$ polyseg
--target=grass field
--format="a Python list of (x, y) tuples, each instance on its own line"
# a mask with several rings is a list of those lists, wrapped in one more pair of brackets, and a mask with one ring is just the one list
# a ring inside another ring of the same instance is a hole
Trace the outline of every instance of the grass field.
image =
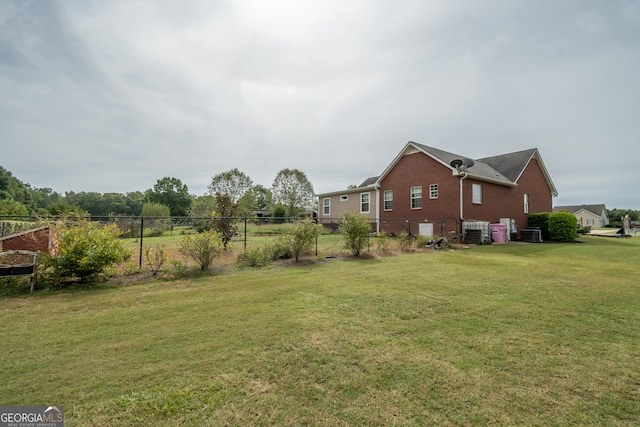
[(553, 425), (634, 426), (640, 421), (640, 239), (585, 238), (574, 244), (511, 244), (363, 259), (309, 259), (295, 266), (290, 262), (261, 269), (236, 268), (193, 279), (147, 282), (115, 287), (0, 300), (0, 339), (2, 343), (0, 405), (62, 405), (69, 426), (140, 425), (319, 425)]

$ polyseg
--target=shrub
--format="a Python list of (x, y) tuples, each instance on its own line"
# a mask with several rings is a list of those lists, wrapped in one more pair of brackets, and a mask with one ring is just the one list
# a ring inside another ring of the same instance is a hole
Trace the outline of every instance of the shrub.
[(403, 231), (399, 234), (398, 239), (399, 244), (401, 252), (406, 252), (409, 250), (411, 243), (411, 236), (405, 231)]
[(151, 272), (154, 277), (160, 272), (167, 258), (166, 252), (163, 246), (158, 245), (154, 247), (147, 247), (145, 250), (145, 258), (146, 262), (149, 267)]
[(271, 249), (268, 245), (266, 245), (260, 248), (254, 248), (246, 250), (244, 253), (239, 255), (238, 259), (240, 263), (250, 267), (261, 267), (269, 264), (273, 259), (273, 253)]
[(371, 230), (371, 225), (366, 215), (353, 211), (346, 211), (342, 217), (338, 229), (340, 234), (343, 238), (345, 248), (351, 251), (354, 256), (359, 256), (362, 249), (363, 249), (367, 246), (369, 239), (369, 234)]
[(415, 243), (416, 247), (422, 247), (422, 249), (434, 241), (429, 237), (424, 235), (418, 235), (415, 240)]
[(549, 231), (549, 217), (550, 213), (546, 212), (541, 212), (537, 213), (530, 213), (528, 216), (528, 227), (536, 227), (540, 228), (541, 232), (541, 236), (543, 240), (552, 240)]
[(305, 218), (305, 219), (296, 223), (291, 232), (284, 235), (286, 246), (291, 250), (291, 254), (297, 263), (301, 254), (310, 249), (318, 235), (320, 235), (323, 229), (322, 225), (316, 223), (310, 218)]
[(186, 256), (188, 256), (195, 260), (203, 271), (208, 269), (212, 265), (215, 258), (219, 256), (224, 247), (221, 235), (219, 233), (212, 231), (208, 231), (206, 232), (194, 235), (187, 235), (182, 238), (180, 252)]
[(187, 268), (182, 261), (178, 260), (171, 260), (170, 262), (171, 264), (174, 268), (176, 276), (180, 277), (185, 276), (188, 270)]
[(55, 283), (59, 283), (65, 278), (77, 277), (82, 281), (103, 273), (112, 266), (123, 262), (129, 259), (131, 253), (124, 248), (123, 244), (118, 238), (120, 231), (115, 224), (104, 226), (96, 222), (84, 221), (78, 221), (72, 222), (67, 220), (57, 226), (54, 231), (57, 243), (57, 247), (53, 255), (44, 257), (43, 265), (48, 273), (48, 277)]
[(549, 214), (549, 232), (551, 240), (567, 242), (573, 242), (577, 237), (577, 226), (576, 217), (572, 214), (568, 212), (555, 212)]
[(390, 253), (389, 248), (390, 242), (390, 238), (389, 234), (383, 231), (380, 231), (377, 235), (377, 245), (378, 249), (382, 251), (383, 254), (387, 255)]
[(276, 239), (272, 244), (267, 247), (268, 252), (269, 251), (272, 260), (283, 259), (289, 259), (293, 257), (292, 249), (289, 244), (289, 239), (287, 235), (283, 234)]

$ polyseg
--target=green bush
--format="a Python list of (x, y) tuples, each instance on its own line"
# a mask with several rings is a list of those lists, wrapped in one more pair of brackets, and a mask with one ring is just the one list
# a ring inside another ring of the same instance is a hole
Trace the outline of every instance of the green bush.
[(363, 249), (368, 245), (369, 239), (369, 234), (371, 230), (371, 225), (366, 215), (353, 211), (346, 211), (342, 217), (338, 229), (340, 234), (343, 238), (345, 248), (351, 251), (354, 256), (359, 256), (362, 249)]
[(541, 236), (543, 240), (551, 240), (549, 229), (549, 212), (542, 212), (538, 213), (530, 213), (528, 216), (528, 227), (536, 227), (540, 228), (541, 232)]
[(289, 259), (293, 257), (293, 253), (289, 244), (289, 239), (285, 233), (276, 239), (272, 244), (268, 245), (267, 250), (272, 260), (283, 259)]
[(549, 232), (551, 240), (566, 242), (573, 242), (577, 237), (577, 224), (576, 217), (572, 214), (568, 212), (555, 212), (549, 214)]
[(208, 269), (212, 265), (214, 260), (220, 255), (224, 248), (222, 236), (218, 233), (213, 231), (206, 231), (206, 232), (194, 235), (187, 235), (182, 238), (180, 249), (181, 253), (195, 260), (203, 271)]
[(411, 236), (405, 231), (403, 231), (399, 234), (398, 239), (399, 244), (401, 252), (405, 252), (409, 251), (409, 250), (411, 243)]
[(115, 224), (104, 226), (100, 223), (81, 220), (83, 221), (66, 221), (58, 225), (54, 230), (57, 246), (52, 255), (43, 257), (43, 264), (47, 278), (55, 284), (60, 283), (63, 279), (76, 277), (83, 281), (103, 273), (113, 266), (129, 259), (131, 252), (126, 250), (119, 239), (120, 231)]
[(167, 259), (167, 255), (165, 250), (163, 246), (158, 245), (154, 247), (147, 247), (145, 250), (145, 258), (146, 262), (149, 267), (151, 272), (154, 277), (161, 271), (163, 266)]
[(418, 235), (415, 239), (415, 243), (416, 247), (420, 247), (425, 248), (428, 244), (432, 243), (432, 239), (428, 236), (422, 235)]
[(262, 267), (268, 265), (274, 258), (274, 254), (272, 249), (270, 245), (266, 245), (259, 248), (254, 248), (248, 249), (242, 254), (238, 255), (238, 261), (242, 264), (251, 267)]
[(314, 222), (311, 218), (305, 218), (304, 220), (297, 222), (294, 226), (292, 231), (284, 235), (286, 246), (290, 249), (295, 261), (298, 262), (302, 253), (309, 250), (317, 237), (322, 233), (323, 226)]
[(377, 246), (380, 251), (382, 251), (383, 254), (387, 255), (390, 253), (389, 248), (390, 242), (390, 238), (389, 234), (383, 231), (380, 231), (377, 235)]

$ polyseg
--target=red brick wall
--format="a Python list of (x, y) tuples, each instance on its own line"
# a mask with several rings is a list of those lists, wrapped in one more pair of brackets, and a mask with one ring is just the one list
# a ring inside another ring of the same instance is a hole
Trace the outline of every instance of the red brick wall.
[[(452, 175), (451, 169), (422, 153), (415, 153), (402, 157), (381, 183), (380, 193), (381, 201), (381, 229), (387, 232), (397, 234), (407, 229), (410, 225), (412, 234), (418, 234), (419, 223), (426, 220), (434, 223), (434, 234), (441, 234), (448, 235), (451, 231), (455, 232), (457, 225), (456, 219), (459, 218), (459, 187), (458, 178)], [(422, 186), (422, 209), (411, 209), (411, 202), (410, 189), (415, 186)], [(393, 190), (393, 211), (385, 211), (382, 199), (385, 190)], [(438, 184), (438, 199), (430, 199), (429, 189), (431, 184)], [(444, 224), (440, 227), (439, 218), (444, 218)], [(406, 223), (405, 219), (410, 219), (410, 223)]]
[(18, 250), (38, 251), (48, 253), (50, 245), (50, 228), (44, 228), (33, 232), (29, 232), (2, 240), (2, 244), (1, 251)]
[[(381, 183), (380, 195), (382, 199), (385, 190), (394, 190), (393, 211), (384, 211), (381, 205), (381, 230), (397, 234), (410, 226), (412, 234), (418, 234), (418, 223), (427, 219), (434, 222), (434, 233), (447, 235), (452, 231), (459, 231), (460, 205), (459, 193), (460, 179), (452, 174), (451, 169), (445, 166), (423, 153), (417, 153), (403, 156)], [(468, 178), (463, 181), (463, 216), (465, 220), (477, 220), (498, 223), (500, 218), (510, 218), (515, 219), (518, 231), (528, 226), (528, 216), (524, 211), (524, 194), (529, 194), (529, 212), (550, 212), (552, 208), (552, 194), (537, 161), (533, 159), (522, 174), (516, 187), (507, 187)], [(422, 186), (422, 209), (411, 209), (410, 190), (412, 186)], [(472, 204), (472, 187), (473, 183), (482, 185), (482, 204)], [(429, 199), (429, 188), (430, 184), (438, 184), (439, 192), (437, 199)], [(444, 217), (444, 226), (433, 220)], [(411, 219), (408, 223), (399, 219)]]

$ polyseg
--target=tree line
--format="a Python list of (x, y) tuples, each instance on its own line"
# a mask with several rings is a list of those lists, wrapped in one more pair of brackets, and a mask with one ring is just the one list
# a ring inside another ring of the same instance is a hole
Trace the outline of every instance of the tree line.
[(267, 188), (259, 184), (255, 184), (249, 176), (236, 168), (218, 174), (212, 177), (208, 185), (206, 194), (199, 196), (190, 194), (188, 186), (176, 177), (165, 177), (158, 179), (153, 187), (144, 191), (136, 191), (123, 193), (74, 192), (70, 191), (60, 194), (49, 188), (35, 188), (13, 176), (11, 172), (0, 165), (0, 216), (18, 216), (37, 215), (41, 216), (75, 214), (86, 216), (190, 216), (198, 217), (219, 216), (232, 213), (236, 216), (255, 216), (256, 212), (262, 212), (276, 217), (295, 216), (304, 211), (314, 210), (316, 206), (313, 186), (304, 172), (297, 169), (283, 169), (278, 172), (271, 186)]

